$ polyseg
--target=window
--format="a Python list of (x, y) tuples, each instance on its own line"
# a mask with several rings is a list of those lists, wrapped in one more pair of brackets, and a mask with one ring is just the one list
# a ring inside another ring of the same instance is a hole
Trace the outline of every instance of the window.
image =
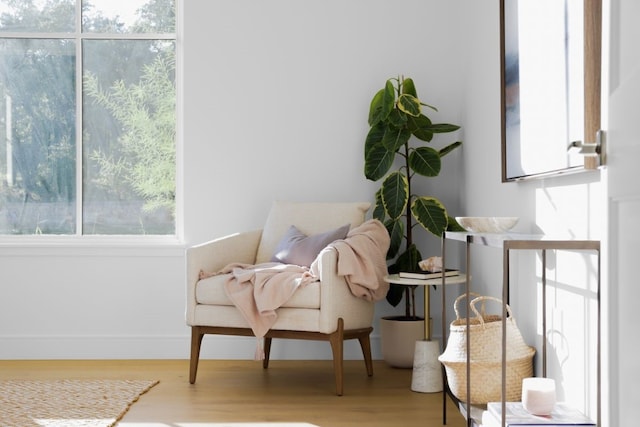
[(175, 79), (175, 0), (0, 0), (0, 235), (23, 235), (44, 234), (69, 235), (175, 235), (176, 106)]

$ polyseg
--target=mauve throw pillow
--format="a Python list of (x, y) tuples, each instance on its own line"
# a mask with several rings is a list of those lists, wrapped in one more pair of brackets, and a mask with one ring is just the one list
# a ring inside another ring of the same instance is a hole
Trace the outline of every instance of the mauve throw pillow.
[(291, 225), (277, 246), (274, 254), (271, 259), (272, 262), (280, 262), (286, 264), (290, 264), (309, 267), (321, 250), (331, 243), (336, 240), (345, 238), (350, 228), (350, 223), (336, 229), (321, 233), (309, 236), (306, 235), (295, 226)]

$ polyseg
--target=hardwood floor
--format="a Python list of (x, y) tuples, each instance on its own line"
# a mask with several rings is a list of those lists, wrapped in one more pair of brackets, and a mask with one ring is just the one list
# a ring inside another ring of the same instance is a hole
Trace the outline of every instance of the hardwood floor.
[[(155, 379), (161, 381), (133, 405), (117, 426), (122, 427), (154, 427), (255, 426), (274, 427), (280, 425), (299, 427), (400, 426), (442, 426), (442, 393), (418, 393), (410, 391), (411, 369), (393, 369), (381, 361), (374, 361), (374, 377), (367, 377), (363, 361), (345, 361), (344, 384), (344, 396), (336, 396), (332, 365), (331, 361), (288, 361), (272, 360), (268, 369), (264, 370), (261, 363), (248, 360), (227, 361), (217, 360), (201, 360), (196, 383), (191, 385), (188, 380), (189, 361), (185, 360), (84, 360), (80, 361), (0, 361), (0, 379), (92, 378)], [(463, 427), (466, 423), (451, 401), (447, 399), (447, 426)]]

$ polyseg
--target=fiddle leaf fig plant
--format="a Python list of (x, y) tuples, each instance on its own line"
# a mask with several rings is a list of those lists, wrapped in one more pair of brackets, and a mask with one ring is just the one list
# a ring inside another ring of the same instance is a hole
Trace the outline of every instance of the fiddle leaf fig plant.
[[(461, 141), (453, 142), (440, 149), (429, 146), (435, 134), (453, 132), (459, 129), (458, 125), (443, 123), (433, 123), (423, 112), (424, 107), (437, 112), (436, 108), (421, 101), (418, 97), (414, 82), (411, 78), (398, 77), (387, 80), (385, 86), (376, 93), (371, 101), (368, 120), (370, 128), (366, 138), (364, 153), (365, 160), (364, 169), (365, 177), (372, 181), (382, 181), (381, 186), (376, 193), (373, 217), (384, 223), (391, 237), (391, 243), (386, 257), (391, 263), (388, 268), (390, 273), (419, 271), (418, 263), (422, 257), (413, 240), (412, 230), (417, 224), (436, 236), (441, 236), (445, 230), (462, 230), (454, 218), (450, 217), (444, 205), (435, 197), (428, 195), (417, 195), (412, 192), (412, 180), (415, 176), (434, 177), (439, 175), (443, 157), (461, 145)], [(410, 317), (410, 307), (414, 306), (414, 289), (392, 285), (386, 299), (396, 307), (406, 291), (406, 315)], [(398, 169), (392, 169), (393, 164), (399, 164)]]

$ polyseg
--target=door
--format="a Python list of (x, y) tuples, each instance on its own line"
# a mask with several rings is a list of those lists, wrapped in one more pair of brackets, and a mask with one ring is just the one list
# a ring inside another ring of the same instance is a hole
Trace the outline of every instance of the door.
[(640, 283), (635, 267), (640, 250), (640, 228), (637, 222), (640, 217), (640, 50), (637, 45), (640, 35), (640, 28), (637, 24), (637, 18), (640, 14), (640, 3), (636, 0), (610, 0), (610, 39), (608, 117), (606, 144), (608, 149), (606, 177), (609, 211), (608, 264), (607, 296), (608, 332), (608, 346), (603, 349), (604, 354), (603, 377), (610, 380), (603, 390), (603, 402), (609, 414), (604, 413), (603, 426), (633, 427), (638, 425), (637, 411), (640, 406), (640, 394), (637, 389), (640, 379), (640, 336), (638, 315), (640, 300)]

